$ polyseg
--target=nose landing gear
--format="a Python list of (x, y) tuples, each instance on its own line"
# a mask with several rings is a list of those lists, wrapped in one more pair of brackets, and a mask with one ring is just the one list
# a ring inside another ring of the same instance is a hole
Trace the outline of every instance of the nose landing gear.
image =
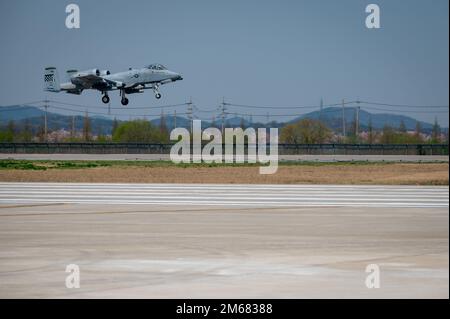
[(155, 94), (155, 98), (158, 99), (160, 99), (162, 96), (159, 91), (159, 86), (158, 84), (154, 84), (153, 86), (153, 90)]

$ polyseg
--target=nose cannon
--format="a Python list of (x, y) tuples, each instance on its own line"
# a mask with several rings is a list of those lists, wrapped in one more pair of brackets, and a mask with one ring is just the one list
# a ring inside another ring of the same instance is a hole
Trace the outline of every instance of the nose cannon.
[(176, 74), (173, 78), (172, 76), (172, 81), (184, 80), (183, 79), (183, 78), (180, 74)]

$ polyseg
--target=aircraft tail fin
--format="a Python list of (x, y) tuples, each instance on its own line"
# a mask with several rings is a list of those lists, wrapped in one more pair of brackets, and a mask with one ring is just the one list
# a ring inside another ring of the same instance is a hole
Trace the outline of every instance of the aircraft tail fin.
[(57, 69), (54, 67), (46, 67), (45, 70), (44, 76), (45, 86), (44, 90), (47, 91), (54, 92), (58, 92), (61, 90), (60, 85)]

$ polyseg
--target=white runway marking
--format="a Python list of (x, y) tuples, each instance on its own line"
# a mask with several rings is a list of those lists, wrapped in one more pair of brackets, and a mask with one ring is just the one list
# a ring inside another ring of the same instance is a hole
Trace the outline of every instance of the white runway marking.
[(167, 205), (204, 205), (270, 207), (338, 206), (342, 207), (449, 207), (449, 188), (445, 186), (378, 186), (356, 185), (264, 185), (182, 184), (89, 184), (67, 183), (0, 183), (0, 204), (23, 203), (79, 203), (102, 204), (144, 204)]

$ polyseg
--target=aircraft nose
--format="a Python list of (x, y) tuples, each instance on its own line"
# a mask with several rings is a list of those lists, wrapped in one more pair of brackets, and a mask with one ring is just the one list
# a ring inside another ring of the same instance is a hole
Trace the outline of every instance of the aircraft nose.
[(174, 77), (172, 79), (175, 81), (179, 80), (183, 80), (183, 78), (181, 74), (179, 74), (175, 73)]

